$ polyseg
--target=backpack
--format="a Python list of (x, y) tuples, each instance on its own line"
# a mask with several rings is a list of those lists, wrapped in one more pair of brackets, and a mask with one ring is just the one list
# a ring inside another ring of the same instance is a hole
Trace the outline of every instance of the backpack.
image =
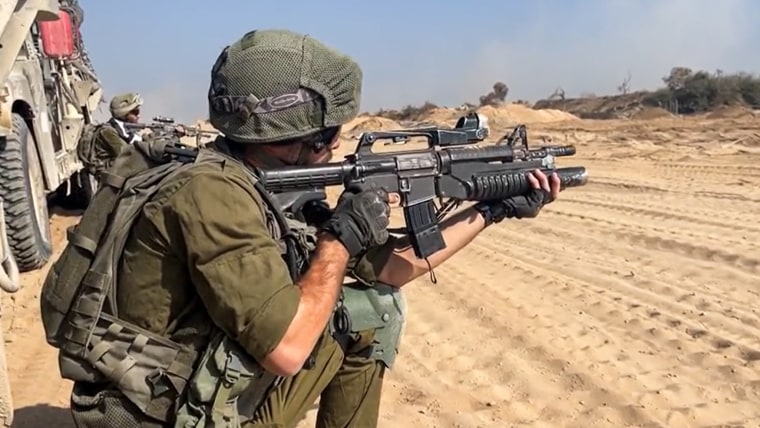
[[(130, 229), (145, 205), (165, 182), (184, 169), (209, 157), (196, 156), (195, 151), (173, 148), (161, 140), (134, 144), (116, 158), (112, 169), (102, 173), (100, 186), (78, 224), (67, 229), (68, 242), (59, 258), (53, 263), (44, 281), (40, 297), (41, 318), (47, 342), (59, 350), (59, 364), (62, 378), (93, 383), (108, 381), (113, 384), (144, 413), (162, 421), (175, 401), (177, 392), (190, 378), (195, 355), (174, 342), (118, 319), (115, 302), (115, 273)], [(170, 393), (156, 396), (156, 390), (165, 389)]]
[(83, 165), (85, 169), (94, 175), (95, 172), (102, 170), (105, 166), (105, 160), (99, 157), (95, 145), (95, 137), (100, 129), (107, 124), (101, 123), (97, 124), (93, 123), (87, 123), (84, 127), (81, 135), (78, 141), (76, 149), (77, 157)]

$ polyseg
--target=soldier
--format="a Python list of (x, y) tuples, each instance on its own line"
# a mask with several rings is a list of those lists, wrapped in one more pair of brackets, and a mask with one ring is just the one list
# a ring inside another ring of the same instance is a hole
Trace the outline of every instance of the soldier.
[[(131, 144), (142, 139), (140, 135), (130, 131), (124, 125), (124, 123), (131, 123), (135, 124), (140, 122), (140, 111), (143, 101), (139, 93), (125, 93), (117, 95), (111, 100), (109, 108), (112, 116), (108, 123), (127, 144)], [(186, 133), (183, 125), (176, 125), (173, 132), (178, 136), (182, 136)]]
[[(404, 306), (400, 288), (458, 252), (487, 226), (507, 218), (533, 217), (559, 194), (559, 179), (536, 172), (530, 179), (535, 191), (528, 196), (477, 204), (442, 222), (443, 235), (448, 247), (426, 260), (417, 259), (405, 238), (389, 237), (389, 195), (379, 188), (360, 192), (346, 189), (333, 209), (309, 210), (306, 223), (281, 216), (271, 197), (256, 183), (255, 168), (325, 163), (338, 147), (341, 126), (358, 115), (363, 72), (351, 58), (310, 37), (284, 30), (260, 30), (250, 32), (221, 52), (212, 69), (208, 97), (210, 121), (223, 135), (198, 154), (212, 161), (198, 162), (172, 176), (143, 208), (125, 244), (116, 279), (117, 318), (143, 329), (134, 346), (145, 350), (150, 337), (158, 335), (195, 355), (188, 387), (162, 380), (181, 378), (182, 362), (148, 380), (157, 392), (177, 389), (177, 401), (141, 400), (128, 387), (143, 384), (125, 376), (119, 386), (75, 381), (70, 408), (79, 427), (210, 426), (293, 427), (319, 398), (318, 427), (376, 427), (384, 372), (393, 366), (404, 321)], [(105, 371), (127, 373), (150, 359), (129, 358)]]
[[(142, 136), (126, 127), (124, 123), (139, 123), (141, 106), (143, 105), (143, 100), (139, 93), (123, 93), (113, 97), (109, 105), (111, 117), (106, 123), (89, 125), (83, 132), (78, 144), (78, 155), (88, 173), (98, 180), (102, 171), (109, 168), (113, 161), (123, 150), (126, 146), (142, 140)], [(178, 125), (175, 130), (176, 136), (182, 136), (185, 132), (182, 126)]]

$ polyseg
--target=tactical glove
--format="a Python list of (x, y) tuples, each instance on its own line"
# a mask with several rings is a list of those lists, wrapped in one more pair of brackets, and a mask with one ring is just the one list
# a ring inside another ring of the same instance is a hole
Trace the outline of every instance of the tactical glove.
[(387, 191), (380, 189), (375, 189), (360, 191), (353, 189), (347, 189), (340, 197), (334, 212), (324, 225), (323, 230), (334, 235), (346, 248), (351, 257), (355, 257), (370, 248), (384, 244), (389, 239), (389, 233), (387, 229), (389, 225), (390, 209)]
[(534, 189), (527, 195), (516, 196), (508, 199), (495, 201), (485, 201), (477, 203), (474, 207), (477, 210), (484, 216), (486, 222), (486, 226), (500, 222), (506, 218), (532, 218), (537, 216), (544, 205), (551, 203), (554, 199), (551, 193), (539, 188), (540, 189)]

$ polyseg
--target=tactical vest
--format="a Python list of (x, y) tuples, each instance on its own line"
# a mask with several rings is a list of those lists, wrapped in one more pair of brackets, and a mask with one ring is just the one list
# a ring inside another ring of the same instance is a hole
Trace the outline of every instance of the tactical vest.
[[(120, 319), (117, 315), (115, 278), (128, 233), (144, 206), (161, 187), (183, 170), (202, 163), (225, 161), (225, 156), (208, 150), (200, 150), (197, 156), (169, 156), (166, 141), (136, 142), (117, 158), (112, 168), (102, 174), (100, 187), (78, 225), (69, 229), (67, 246), (48, 272), (41, 293), (41, 316), (48, 343), (59, 349), (59, 363), (62, 377), (76, 382), (109, 383), (118, 390), (145, 415), (167, 424), (185, 427), (198, 426), (237, 427), (240, 418), (236, 397), (242, 396), (253, 412), (268, 389), (279, 381), (274, 375), (265, 371), (237, 344), (220, 331), (216, 332), (205, 350), (194, 350)], [(305, 228), (293, 229), (297, 224), (285, 218), (250, 173), (251, 179), (265, 199), (271, 234), (279, 239), (293, 277), (297, 277), (303, 265), (303, 255), (309, 253), (316, 238), (306, 236)]]

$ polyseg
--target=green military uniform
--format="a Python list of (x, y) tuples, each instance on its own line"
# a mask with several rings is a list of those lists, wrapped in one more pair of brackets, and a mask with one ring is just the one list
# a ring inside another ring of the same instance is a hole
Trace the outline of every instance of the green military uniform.
[(121, 137), (116, 129), (108, 124), (104, 124), (96, 129), (92, 135), (94, 154), (95, 158), (101, 161), (99, 167), (93, 171), (89, 171), (94, 177), (98, 178), (104, 169), (108, 169), (111, 165), (114, 159), (127, 147), (128, 143)]
[(109, 104), (109, 108), (112, 118), (107, 122), (96, 125), (92, 124), (86, 127), (78, 144), (78, 155), (87, 170), (93, 177), (98, 178), (104, 170), (110, 168), (115, 158), (121, 154), (125, 147), (142, 138), (124, 128), (123, 123), (129, 114), (140, 108), (143, 102), (139, 94), (135, 93), (126, 93), (114, 96)]
[[(373, 427), (377, 423), (383, 372), (393, 364), (403, 324), (404, 304), (398, 290), (376, 281), (395, 244), (380, 237), (385, 226), (375, 218), (377, 235), (347, 244), (343, 233), (365, 233), (341, 229), (346, 217), (330, 217), (331, 230), (353, 255), (345, 274), (354, 281), (343, 285), (332, 322), (327, 324), (303, 369), (286, 379), (263, 372), (259, 363), (278, 345), (296, 314), (302, 290), (295, 283), (305, 267), (294, 273), (290, 235), (283, 235), (283, 216), (256, 184), (255, 173), (240, 161), (241, 144), (277, 143), (293, 138), (303, 145), (298, 159), (306, 159), (310, 150), (322, 151), (338, 127), (357, 115), (362, 73), (353, 60), (308, 37), (285, 31), (254, 31), (224, 50), (213, 67), (209, 101), (211, 123), (224, 134), (209, 150), (201, 149), (197, 163), (178, 168), (138, 206), (139, 193), (122, 192), (124, 211), (138, 207), (128, 230), (120, 228), (96, 244), (73, 233), (73, 245), (94, 253), (94, 262), (80, 284), (81, 296), (67, 309), (62, 296), (70, 281), (65, 262), (46, 278), (43, 312), (49, 341), (62, 349), (62, 375), (75, 381), (71, 406), (77, 425), (90, 427), (119, 426), (201, 428), (212, 420), (227, 427), (293, 427), (319, 398), (318, 427)], [(133, 150), (128, 150), (104, 176), (105, 185), (119, 189), (124, 183), (142, 179), (127, 172)], [(314, 250), (316, 228), (289, 218), (287, 228), (299, 237), (297, 246), (305, 253)], [(109, 293), (107, 309), (98, 309), (104, 298), (100, 290)], [(69, 317), (61, 328), (55, 311)], [(98, 253), (96, 247), (113, 245), (106, 253)], [(125, 238), (123, 249), (113, 240)], [(110, 272), (118, 275), (109, 283)]]
[[(297, 310), (300, 290), (291, 280), (288, 269), (280, 254), (279, 244), (272, 236), (264, 202), (239, 164), (230, 162), (225, 164), (205, 164), (182, 173), (158, 192), (151, 202), (146, 205), (126, 244), (117, 282), (117, 293), (120, 318), (189, 346), (201, 346), (209, 340), (210, 326), (217, 325), (257, 360), (262, 360), (280, 341)], [(320, 426), (371, 426), (377, 418), (383, 365), (361, 353), (372, 341), (372, 331), (354, 339), (350, 355), (345, 358), (342, 349), (326, 330), (315, 352), (314, 367), (287, 379), (272, 392), (257, 412), (252, 426), (291, 426), (321, 395)], [(391, 245), (351, 264), (352, 272), (364, 283), (373, 284)]]

